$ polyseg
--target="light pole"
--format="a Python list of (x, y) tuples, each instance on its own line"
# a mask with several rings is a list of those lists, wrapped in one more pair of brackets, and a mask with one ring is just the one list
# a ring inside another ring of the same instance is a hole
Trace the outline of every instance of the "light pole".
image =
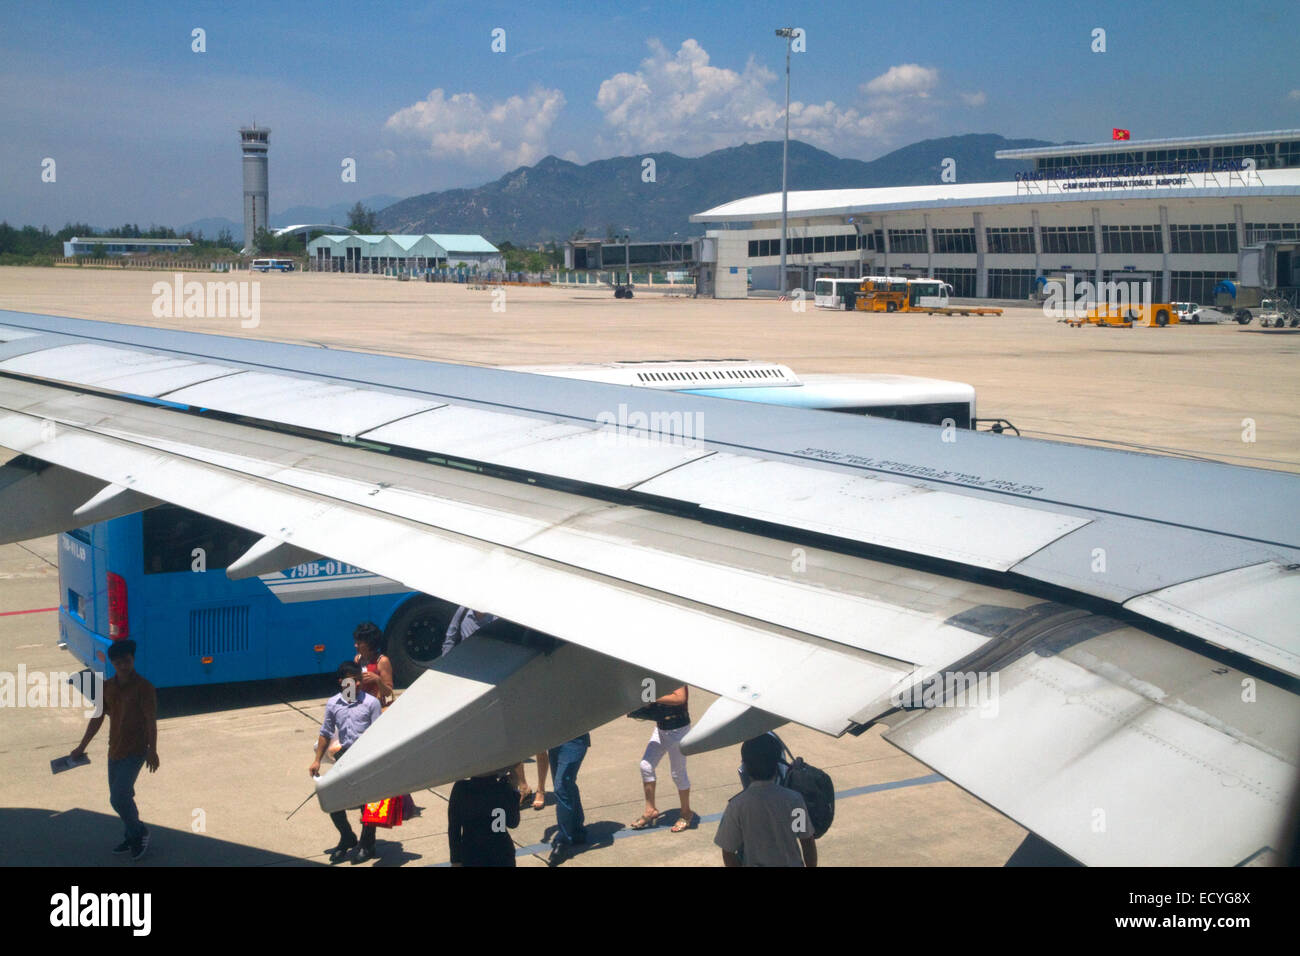
[(777, 36), (786, 38), (786, 58), (785, 123), (783, 147), (782, 180), (781, 234), (780, 239), (780, 294), (784, 296), (787, 292), (787, 191), (790, 87), (790, 61), (792, 40), (795, 34), (795, 28), (780, 28), (775, 31)]

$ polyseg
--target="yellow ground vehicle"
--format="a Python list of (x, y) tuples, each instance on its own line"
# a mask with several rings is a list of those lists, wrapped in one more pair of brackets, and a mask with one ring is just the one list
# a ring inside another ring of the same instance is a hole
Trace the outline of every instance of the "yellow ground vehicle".
[(1069, 326), (1080, 327), (1085, 324), (1093, 324), (1124, 328), (1130, 328), (1136, 325), (1160, 327), (1180, 323), (1179, 311), (1171, 303), (1156, 303), (1148, 304), (1134, 303), (1127, 305), (1100, 304), (1088, 310), (1082, 318), (1070, 319), (1065, 320)]
[(907, 308), (908, 294), (908, 279), (900, 277), (869, 277), (863, 278), (855, 297), (855, 310), (867, 312), (888, 312), (903, 311)]
[(900, 277), (864, 277), (855, 297), (855, 310), (867, 312), (904, 312), (949, 315), (1002, 315), (1000, 308), (963, 306), (951, 307), (949, 303), (950, 286), (938, 279), (907, 279)]

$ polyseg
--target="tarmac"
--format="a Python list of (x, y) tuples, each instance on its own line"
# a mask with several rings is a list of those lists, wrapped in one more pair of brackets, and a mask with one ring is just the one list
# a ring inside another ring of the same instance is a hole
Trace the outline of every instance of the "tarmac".
[[(456, 285), (304, 273), (257, 276), (260, 310), (257, 327), (243, 328), (239, 317), (156, 318), (154, 285), (172, 274), (129, 270), (0, 268), (0, 308), (393, 353), (474, 364), (523, 364), (621, 359), (744, 357), (784, 362), (798, 372), (888, 372), (956, 379), (976, 385), (981, 416), (1010, 418), (1026, 435), (1104, 441), (1120, 447), (1166, 450), (1258, 467), (1300, 472), (1300, 420), (1294, 364), (1300, 336), (1243, 335), (1237, 325), (1130, 329), (1066, 328), (1035, 308), (1009, 309), (1003, 317), (877, 315), (805, 310), (772, 300), (719, 301), (641, 294), (628, 302), (596, 289), (507, 287), (503, 296)], [(12, 865), (133, 866), (167, 865), (320, 866), (337, 833), (313, 800), (308, 767), (331, 682), (305, 678), (160, 692), (159, 771), (137, 781), (137, 801), (153, 835), (149, 857), (137, 865), (110, 854), (121, 827), (108, 804), (105, 729), (89, 748), (92, 765), (50, 777), (49, 761), (75, 747), (86, 724), (81, 707), (4, 706), (0, 766), (0, 863)], [(779, 731), (794, 752), (832, 774), (839, 797), (834, 827), (818, 844), (822, 866), (1002, 866), (1027, 837), (1021, 827), (885, 742), (877, 730), (838, 740), (789, 724)], [(727, 800), (738, 790), (738, 747), (690, 757), (691, 803), (701, 821), (684, 833), (670, 833), (678, 802), (665, 760), (661, 767), (658, 804), (666, 822), (645, 832), (627, 828), (643, 809), (638, 764), (651, 725), (622, 717), (592, 731), (593, 745), (578, 777), (592, 842), (564, 866), (721, 865), (712, 838)], [(75, 671), (77, 662), (56, 646), (58, 589), (55, 537), (0, 547), (0, 674)], [(449, 786), (414, 794), (420, 813), (393, 831), (381, 831), (374, 866), (441, 865), (448, 860), (445, 807)], [(514, 837), (519, 865), (545, 865), (547, 829), (555, 824), (553, 796), (544, 811), (525, 810)], [(702, 715), (713, 696), (692, 688), (691, 712)], [(248, 281), (250, 276), (190, 273), (185, 280)], [(1249, 487), (1223, 489), (1249, 501)]]

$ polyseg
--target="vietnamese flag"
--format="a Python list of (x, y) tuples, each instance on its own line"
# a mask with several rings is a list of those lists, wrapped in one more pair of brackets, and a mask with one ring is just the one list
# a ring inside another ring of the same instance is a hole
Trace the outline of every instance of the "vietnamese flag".
[(1112, 128), (1112, 140), (1130, 140), (1130, 130), (1125, 129)]

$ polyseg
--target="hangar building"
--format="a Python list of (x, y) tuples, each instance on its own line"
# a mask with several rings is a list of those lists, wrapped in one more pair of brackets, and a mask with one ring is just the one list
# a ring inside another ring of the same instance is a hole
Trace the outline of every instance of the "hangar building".
[(473, 272), (504, 271), (504, 258), (498, 249), (480, 235), (425, 234), (420, 235), (324, 235), (308, 243), (307, 248), (314, 269), (321, 271), (360, 272), (380, 272), (391, 267), (406, 271), (433, 268), (465, 269)]

